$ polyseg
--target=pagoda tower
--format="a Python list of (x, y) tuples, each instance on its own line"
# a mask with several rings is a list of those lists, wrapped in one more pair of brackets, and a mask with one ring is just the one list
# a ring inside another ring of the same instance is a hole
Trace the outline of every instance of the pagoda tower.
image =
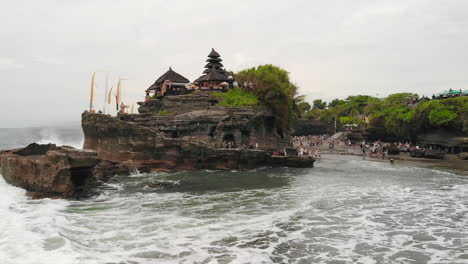
[(205, 61), (208, 62), (205, 66), (204, 74), (207, 74), (214, 70), (217, 71), (219, 71), (221, 73), (225, 73), (225, 71), (223, 68), (222, 60), (220, 57), (219, 53), (212, 49), (213, 50), (209, 53), (208, 57), (209, 58)]
[(220, 54), (213, 49), (208, 56), (207, 63), (204, 67), (203, 75), (194, 81), (201, 87), (210, 88), (222, 88), (221, 86), (228, 84), (230, 80), (231, 80), (226, 72), (222, 63), (222, 59), (220, 58)]

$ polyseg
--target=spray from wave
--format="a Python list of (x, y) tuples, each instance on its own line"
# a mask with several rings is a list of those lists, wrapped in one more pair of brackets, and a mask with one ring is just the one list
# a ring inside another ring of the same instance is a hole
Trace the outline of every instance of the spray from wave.
[(0, 128), (0, 150), (18, 148), (24, 147), (31, 143), (46, 144), (52, 143), (60, 146), (65, 145), (73, 147), (78, 149), (82, 149), (84, 141), (83, 133), (79, 126), (66, 126), (62, 127), (54, 127), (32, 128)]

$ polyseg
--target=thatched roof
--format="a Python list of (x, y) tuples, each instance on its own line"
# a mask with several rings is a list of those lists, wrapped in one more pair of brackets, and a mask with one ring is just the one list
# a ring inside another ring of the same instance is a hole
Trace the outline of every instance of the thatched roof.
[(160, 86), (161, 85), (167, 80), (169, 80), (175, 83), (189, 83), (190, 81), (186, 78), (178, 73), (172, 70), (171, 66), (168, 71), (159, 77), (155, 82), (149, 89), (151, 90), (156, 88), (156, 86)]
[(208, 57), (215, 58), (221, 57), (220, 56), (220, 54), (214, 50), (214, 48), (211, 49), (213, 50), (209, 53)]
[(194, 81), (196, 82), (220, 81), (229, 81), (228, 76), (223, 68), (223, 64), (221, 62), (220, 54), (218, 53), (213, 49), (212, 50), (208, 56), (207, 62), (208, 62), (205, 66), (205, 70), (203, 71), (203, 75)]
[(216, 58), (209, 57), (206, 61), (207, 62), (221, 62), (222, 60), (222, 59), (218, 57)]
[(216, 68), (220, 68), (224, 66), (221, 63), (217, 62), (210, 62), (206, 64), (205, 67), (206, 68), (211, 68), (215, 67)]
[(222, 72), (215, 69), (195, 80), (195, 82), (217, 81), (227, 81), (229, 80), (227, 75), (224, 70)]

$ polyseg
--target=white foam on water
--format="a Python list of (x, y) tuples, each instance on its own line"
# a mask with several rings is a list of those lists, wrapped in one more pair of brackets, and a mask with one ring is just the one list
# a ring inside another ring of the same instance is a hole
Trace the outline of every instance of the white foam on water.
[(70, 146), (77, 149), (82, 149), (83, 147), (84, 141), (76, 142), (70, 142), (64, 141), (58, 137), (52, 135), (43, 138), (35, 142), (35, 143), (40, 144), (54, 144), (58, 146)]
[(67, 205), (67, 201), (45, 199), (38, 201), (29, 200), (22, 189), (8, 185), (0, 174), (0, 259), (2, 264), (39, 264), (60, 263), (71, 264), (75, 263), (77, 254), (71, 249), (70, 244), (57, 230), (57, 226), (67, 224), (65, 219), (60, 213)]
[[(190, 176), (190, 172), (147, 174), (136, 174), (105, 185), (101, 195), (82, 201), (45, 200), (29, 201), (22, 190), (0, 182), (0, 208), (0, 214), (7, 216), (0, 220), (0, 259), (7, 259), (7, 264), (26, 263), (97, 263), (272, 263), (274, 258), (276, 263), (323, 263), (331, 260), (360, 263), (373, 263), (412, 262), (411, 258), (429, 258), (428, 263), (465, 263), (458, 256), (468, 249), (468, 230), (468, 183), (455, 175), (438, 173), (427, 169), (412, 169), (371, 162), (348, 161), (335, 163), (324, 160), (318, 168), (307, 170), (282, 169), (261, 171), (271, 177), (286, 177), (290, 181), (283, 186), (240, 190), (229, 192), (211, 190), (196, 193), (173, 191), (152, 192), (146, 183), (157, 181), (171, 181)], [(255, 177), (257, 173), (250, 172), (249, 177)]]

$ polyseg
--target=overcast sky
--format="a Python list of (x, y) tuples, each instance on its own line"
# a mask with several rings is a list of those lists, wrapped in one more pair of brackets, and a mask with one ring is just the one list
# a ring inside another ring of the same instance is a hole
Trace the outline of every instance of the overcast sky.
[(129, 104), (143, 99), (145, 89), (170, 67), (191, 80), (201, 75), (206, 57), (213, 47), (219, 52), (227, 69), (236, 71), (261, 64), (271, 63), (282, 67), (291, 73), (291, 77), (309, 101), (319, 98), (329, 100), (355, 94), (384, 95), (404, 91), (427, 95), (450, 88), (468, 89), (468, 0), (393, 0), (389, 1), (369, 0), (292, 0), (284, 1), (262, 0), (238, 0), (234, 1), (212, 0), (166, 0), (41, 0), (21, 1), (0, 0), (0, 100), (1, 106), (0, 127), (17, 127), (79, 122), (81, 112), (89, 106), (89, 91), (91, 75), (97, 70), (96, 108), (102, 108), (106, 71), (115, 85), (117, 77), (124, 76), (129, 80), (124, 82), (124, 101)]

